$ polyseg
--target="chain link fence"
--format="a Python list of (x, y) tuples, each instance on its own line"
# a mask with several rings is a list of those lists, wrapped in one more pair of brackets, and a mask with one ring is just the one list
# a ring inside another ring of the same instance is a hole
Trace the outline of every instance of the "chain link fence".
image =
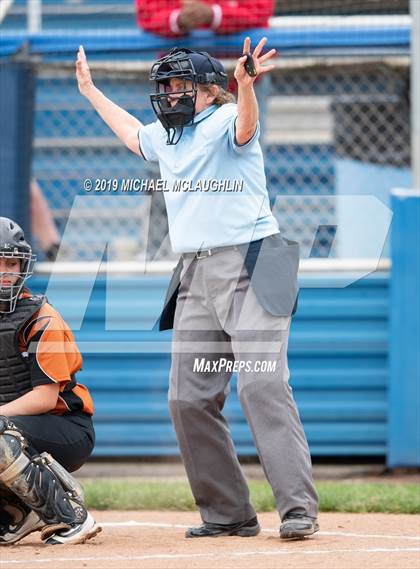
[[(336, 197), (347, 183), (337, 179), (337, 165), (339, 161), (403, 170), (409, 168), (409, 60), (405, 57), (388, 56), (379, 58), (344, 57), (338, 58), (321, 57), (300, 59), (283, 57), (261, 95), (267, 103), (262, 120), (267, 183), (273, 211), (285, 236), (301, 243), (302, 257), (328, 257), (341, 256), (334, 239), (337, 225)], [(175, 259), (167, 235), (167, 224), (162, 192), (121, 194), (122, 181), (129, 179), (150, 179), (159, 177), (158, 167), (145, 162), (122, 146), (85, 99), (78, 92), (72, 64), (40, 64), (37, 70), (36, 108), (33, 174), (47, 199), (59, 229), (63, 232), (76, 196), (86, 196), (85, 180), (90, 180), (95, 188), (101, 180), (104, 192), (89, 192), (90, 200), (77, 200), (77, 216), (71, 216), (76, 224), (63, 246), (61, 259), (73, 261), (96, 260), (102, 253), (104, 233), (109, 237), (108, 258), (114, 260)], [(149, 102), (150, 87), (146, 64), (137, 66), (133, 63), (97, 62), (93, 67), (95, 83), (111, 99), (145, 123), (155, 120)], [(119, 188), (113, 201), (100, 199), (113, 185)]]

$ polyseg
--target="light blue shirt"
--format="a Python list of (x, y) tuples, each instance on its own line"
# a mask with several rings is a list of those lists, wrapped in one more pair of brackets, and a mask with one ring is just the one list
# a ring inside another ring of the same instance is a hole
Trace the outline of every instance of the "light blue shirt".
[(221, 246), (242, 244), (271, 235), (279, 231), (278, 224), (270, 210), (261, 148), (258, 141), (259, 123), (254, 137), (246, 144), (240, 147), (235, 140), (235, 121), (237, 117), (237, 105), (229, 103), (220, 107), (213, 105), (196, 115), (193, 125), (185, 128), (177, 145), (166, 145), (167, 135), (159, 120), (143, 127), (139, 131), (140, 150), (146, 160), (159, 162), (168, 218), (170, 240), (174, 251), (178, 253), (189, 252)]

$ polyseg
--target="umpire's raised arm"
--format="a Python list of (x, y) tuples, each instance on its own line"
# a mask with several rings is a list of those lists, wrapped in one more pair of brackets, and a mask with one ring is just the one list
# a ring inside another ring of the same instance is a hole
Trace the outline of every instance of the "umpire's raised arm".
[(118, 137), (131, 151), (140, 156), (142, 156), (139, 149), (138, 132), (142, 125), (140, 121), (110, 100), (94, 85), (89, 68), (83, 46), (80, 46), (77, 56), (76, 67), (76, 76), (80, 93), (87, 98), (98, 113), (105, 122)]
[[(243, 56), (239, 58), (234, 74), (236, 80), (238, 84), (238, 98), (237, 103), (238, 117), (236, 123), (236, 128), (235, 137), (238, 145), (245, 145), (253, 136), (257, 127), (258, 115), (258, 105), (253, 86), (254, 82), (257, 77), (274, 69), (275, 65), (261, 65), (266, 61), (273, 57), (276, 53), (276, 49), (272, 49), (263, 55), (260, 55), (267, 40), (265, 37), (260, 40), (252, 54), (250, 50), (251, 46), (251, 41), (248, 36), (244, 41), (243, 50)], [(246, 69), (246, 63), (248, 58), (248, 54), (252, 58), (251, 65), (254, 67), (252, 76)]]

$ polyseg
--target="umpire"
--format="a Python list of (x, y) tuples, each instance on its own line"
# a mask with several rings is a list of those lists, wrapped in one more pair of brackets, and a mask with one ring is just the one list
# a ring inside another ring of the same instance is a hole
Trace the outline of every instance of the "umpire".
[(174, 327), (169, 396), (170, 409), (185, 467), (204, 524), (187, 530), (186, 537), (228, 536), (255, 536), (260, 528), (222, 410), (233, 371), (238, 371), (238, 395), (252, 433), (265, 474), (273, 490), (281, 520), (280, 533), (281, 538), (301, 538), (317, 532), (317, 496), (313, 481), (309, 449), (288, 381), (287, 348), (291, 317), (296, 307), (297, 291), (298, 245), (283, 238), (269, 207), (262, 152), (259, 143), (258, 107), (253, 88), (255, 77), (273, 70), (274, 66), (263, 64), (275, 55), (275, 49), (262, 54), (266, 39), (260, 41), (251, 55), (248, 37), (234, 72), (238, 85), (238, 100), (236, 105), (227, 91), (227, 77), (222, 64), (207, 53), (175, 48), (152, 66), (150, 77), (157, 88), (150, 101), (159, 120), (146, 126), (105, 97), (93, 84), (83, 48), (78, 53), (76, 71), (79, 89), (119, 138), (135, 153), (147, 160), (159, 162), (162, 178), (168, 191), (164, 192), (172, 247), (181, 257), (170, 283), (159, 325), (161, 330)]

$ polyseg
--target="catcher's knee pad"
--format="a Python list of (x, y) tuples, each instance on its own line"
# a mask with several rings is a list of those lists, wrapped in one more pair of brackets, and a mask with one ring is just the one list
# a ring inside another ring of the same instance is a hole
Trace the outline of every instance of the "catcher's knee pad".
[(37, 456), (30, 457), (25, 451), (28, 445), (26, 439), (15, 425), (6, 417), (0, 416), (0, 483), (7, 487), (27, 505), (37, 513), (46, 524), (68, 524), (83, 523), (87, 517), (87, 513), (83, 503), (83, 493), (81, 488), (72, 476), (47, 453)]
[(0, 483), (9, 488), (8, 481), (14, 479), (16, 474), (20, 472), (29, 464), (30, 460), (23, 450), (27, 447), (27, 443), (24, 437), (12, 422), (6, 416), (0, 416)]

